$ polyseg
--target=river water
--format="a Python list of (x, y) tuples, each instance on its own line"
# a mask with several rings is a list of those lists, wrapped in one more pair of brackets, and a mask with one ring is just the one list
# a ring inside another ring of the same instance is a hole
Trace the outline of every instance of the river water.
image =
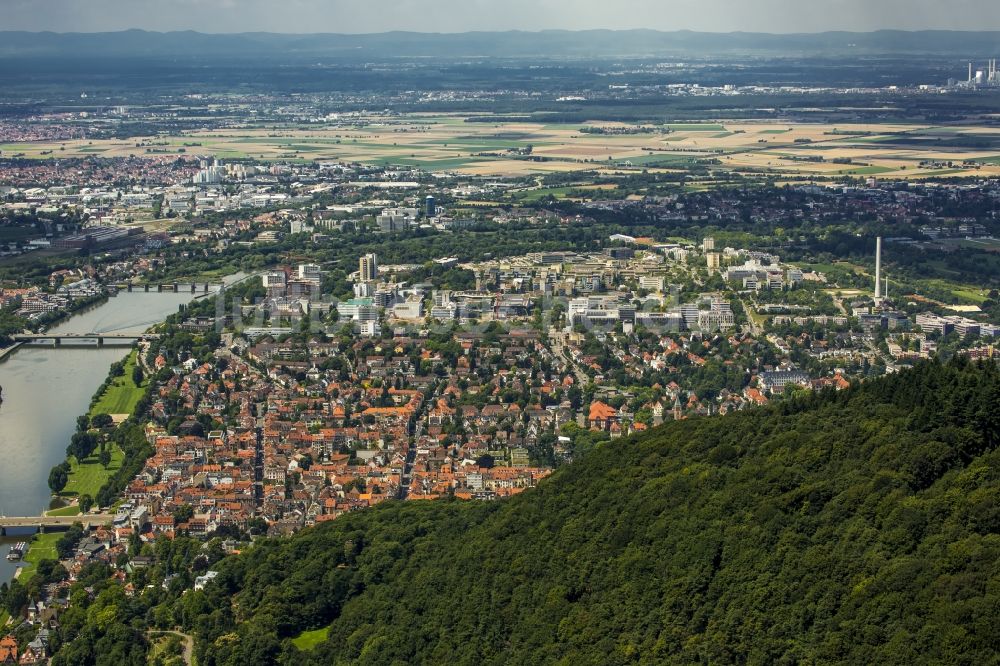
[[(64, 460), (66, 447), (75, 428), (77, 416), (87, 411), (93, 394), (105, 379), (111, 364), (126, 357), (130, 348), (123, 346), (47, 346), (32, 344), (21, 347), (0, 363), (0, 385), (3, 391), (0, 407), (0, 515), (15, 516), (38, 515), (50, 506), (50, 493), (47, 484), (49, 470)], [(179, 310), (179, 306), (192, 300), (192, 293), (166, 293), (122, 292), (105, 303), (76, 315), (49, 330), (54, 333), (128, 333), (141, 332)], [(21, 531), (21, 539), (13, 529), (0, 546), (0, 582), (10, 580), (16, 567), (6, 559), (9, 543), (27, 539), (32, 530)]]

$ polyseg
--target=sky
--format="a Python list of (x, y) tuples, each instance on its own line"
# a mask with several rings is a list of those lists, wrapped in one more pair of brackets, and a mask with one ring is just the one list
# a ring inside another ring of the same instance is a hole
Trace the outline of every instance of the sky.
[(907, 29), (1000, 30), (1000, 0), (0, 0), (0, 30), (79, 32), (113, 31), (134, 28), (160, 31), (189, 30), (216, 33), (259, 31), (297, 33), (363, 33), (402, 30), (421, 32), (461, 32), (473, 30), (608, 29), (648, 28), (666, 30), (781, 32), (817, 32), (829, 30), (867, 31), (886, 28)]

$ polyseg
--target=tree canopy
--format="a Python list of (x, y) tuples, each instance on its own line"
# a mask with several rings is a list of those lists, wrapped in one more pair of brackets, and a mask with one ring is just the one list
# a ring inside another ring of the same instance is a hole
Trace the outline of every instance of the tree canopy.
[[(532, 490), (500, 502), (390, 502), (281, 539), (267, 539), (213, 566), (220, 575), (204, 589), (170, 596), (145, 615), (195, 634), (198, 663), (207, 666), (246, 664), (403, 664), (906, 663), (993, 663), (1000, 635), (1000, 369), (960, 362), (930, 364), (838, 393), (807, 394), (749, 412), (675, 422), (635, 437), (603, 442)], [(327, 639), (303, 651), (292, 642), (301, 632), (328, 628)], [(87, 626), (96, 639), (106, 639), (111, 629)]]

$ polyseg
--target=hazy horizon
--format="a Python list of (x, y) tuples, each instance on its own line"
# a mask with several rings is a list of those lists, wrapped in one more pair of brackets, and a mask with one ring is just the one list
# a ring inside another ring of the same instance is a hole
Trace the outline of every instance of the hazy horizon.
[(829, 0), (824, 3), (783, 0), (621, 0), (611, 9), (606, 2), (591, 0), (509, 0), (503, 3), (492, 0), (436, 0), (432, 2), (400, 0), (362, 5), (344, 0), (288, 0), (278, 3), (261, 0), (21, 0), (0, 0), (5, 30), (69, 32), (108, 32), (137, 29), (165, 32), (191, 30), (206, 33), (268, 32), (294, 34), (338, 33), (361, 34), (400, 31), (432, 33), (456, 33), (474, 31), (536, 31), (558, 29), (575, 31), (594, 29), (626, 30), (643, 28), (662, 31), (804, 33), (835, 31), (918, 30), (1000, 30), (1000, 4), (983, 0), (955, 0), (946, 4), (925, 0)]

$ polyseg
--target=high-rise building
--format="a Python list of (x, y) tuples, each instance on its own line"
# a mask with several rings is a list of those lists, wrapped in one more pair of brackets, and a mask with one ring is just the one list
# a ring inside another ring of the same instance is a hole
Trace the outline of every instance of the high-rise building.
[(706, 255), (706, 262), (708, 270), (718, 270), (720, 266), (720, 254), (716, 252), (708, 252)]
[(436, 216), (436, 209), (435, 198), (432, 196), (426, 196), (426, 215), (429, 219)]
[(297, 277), (298, 279), (303, 281), (312, 282), (318, 285), (322, 282), (322, 271), (319, 265), (313, 264), (301, 264), (298, 266)]
[(697, 326), (699, 317), (699, 306), (695, 303), (688, 303), (686, 304), (682, 304), (679, 308), (680, 315), (684, 321), (685, 328), (692, 329)]
[(377, 256), (374, 254), (367, 254), (360, 258), (359, 265), (359, 280), (362, 282), (368, 282), (375, 281), (378, 277), (378, 271)]
[(704, 237), (702, 245), (704, 251), (709, 252), (715, 250), (715, 241), (714, 237)]
[(269, 298), (281, 297), (285, 295), (287, 279), (286, 274), (282, 271), (272, 271), (262, 274), (262, 280), (263, 286)]
[(377, 221), (380, 231), (385, 232), (398, 232), (406, 229), (413, 225), (419, 211), (415, 208), (397, 208), (395, 209), (383, 209), (382, 214), (377, 217)]

